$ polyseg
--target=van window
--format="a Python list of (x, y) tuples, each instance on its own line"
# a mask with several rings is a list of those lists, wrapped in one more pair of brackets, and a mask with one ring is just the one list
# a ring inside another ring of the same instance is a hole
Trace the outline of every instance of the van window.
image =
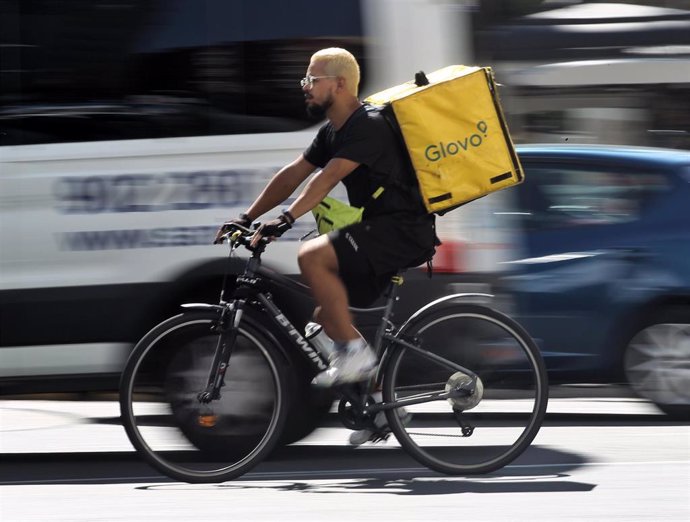
[(362, 43), (362, 26), (358, 0), (341, 0), (329, 4), (327, 9), (317, 0), (226, 0), (134, 0), (126, 2), (107, 0), (9, 0), (0, 2), (0, 87), (0, 144), (8, 145), (295, 131), (315, 124), (306, 117), (299, 80), (303, 77), (311, 54), (322, 47), (344, 46), (359, 59), (364, 80), (367, 74)]

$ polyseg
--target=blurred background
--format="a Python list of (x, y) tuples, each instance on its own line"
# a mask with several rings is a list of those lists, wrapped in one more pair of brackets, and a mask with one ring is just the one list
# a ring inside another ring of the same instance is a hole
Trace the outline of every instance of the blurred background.
[[(208, 245), (219, 222), (244, 210), (275, 171), (301, 153), (313, 137), (317, 126), (306, 118), (299, 84), (313, 51), (339, 45), (353, 52), (362, 66), (362, 96), (410, 80), (415, 72), (457, 63), (492, 67), (501, 86), (499, 95), (528, 180), (522, 186), (478, 200), (437, 221), (443, 244), (435, 259), (436, 275), (412, 274), (406, 314), (433, 297), (471, 288), (498, 294), (496, 303), (521, 321), (542, 346), (553, 383), (592, 382), (628, 386), (672, 415), (687, 416), (690, 405), (690, 157), (690, 1), (408, 0), (291, 0), (0, 0), (0, 383), (6, 392), (113, 390), (132, 343), (183, 302), (216, 299), (226, 253)], [(275, 247), (267, 264), (296, 275), (295, 253), (299, 236), (313, 228), (307, 219)]]
[[(364, 1), (335, 1), (326, 9), (314, 9), (313, 1), (299, 0), (287, 6), (277, 0), (241, 1), (99, 1), (3, 0), (0, 4), (2, 83), (0, 143), (6, 145), (287, 131), (309, 127), (295, 83), (314, 49), (330, 45), (346, 46), (358, 57), (363, 69), (363, 94), (397, 81), (397, 71), (378, 74), (388, 52), (403, 51), (416, 34), (387, 36), (397, 23), (395, 1), (388, 12), (377, 16)], [(690, 4), (685, 1), (659, 1), (595, 2), (523, 0), (465, 1), (441, 2), (455, 30), (442, 37), (457, 48), (447, 54), (467, 64), (491, 65), (506, 88), (501, 93), (515, 142), (560, 141), (566, 134), (570, 141), (689, 148), (687, 128), (690, 45)], [(390, 62), (406, 61), (407, 68), (417, 65), (402, 53)], [(435, 43), (415, 54), (436, 53)]]

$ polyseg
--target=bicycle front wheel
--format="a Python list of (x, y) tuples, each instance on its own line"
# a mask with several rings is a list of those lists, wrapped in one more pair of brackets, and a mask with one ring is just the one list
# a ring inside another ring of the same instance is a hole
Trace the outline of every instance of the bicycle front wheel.
[[(395, 409), (386, 411), (388, 422), (399, 443), (413, 457), (430, 468), (443, 473), (460, 475), (488, 473), (504, 466), (515, 459), (527, 448), (538, 432), (546, 410), (548, 390), (546, 372), (542, 358), (534, 342), (520, 325), (505, 315), (487, 307), (469, 304), (456, 304), (428, 312), (406, 327), (401, 334), (406, 340), (420, 347), (421, 351), (396, 345), (384, 368), (383, 397), (385, 402), (421, 399), (451, 391), (451, 397), (405, 406), (404, 410)], [(472, 395), (454, 393), (472, 382), (473, 372), (478, 378)], [(430, 352), (439, 357), (431, 358), (422, 351)]]
[(197, 397), (206, 387), (215, 351), (222, 339), (217, 325), (220, 314), (213, 312), (187, 312), (159, 324), (138, 343), (128, 361), (121, 381), (120, 398), (122, 420), (130, 441), (149, 464), (170, 477), (187, 482), (222, 482), (240, 476), (262, 460), (275, 445), (281, 433), (287, 410), (285, 362), (265, 336), (249, 323), (241, 322), (226, 372), (220, 398), (203, 405)]

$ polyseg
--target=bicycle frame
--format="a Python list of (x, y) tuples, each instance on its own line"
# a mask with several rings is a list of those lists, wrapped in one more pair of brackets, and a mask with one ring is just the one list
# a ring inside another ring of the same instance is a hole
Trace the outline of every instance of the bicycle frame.
[[(237, 285), (229, 302), (223, 299), (225, 288), (224, 283), (220, 305), (193, 303), (181, 305), (188, 309), (213, 309), (220, 312), (219, 326), (221, 333), (208, 380), (207, 388), (197, 396), (200, 401), (206, 403), (219, 398), (225, 372), (230, 360), (233, 345), (244, 310), (248, 303), (257, 303), (260, 308), (286, 336), (294, 347), (305, 355), (317, 373), (328, 368), (328, 362), (322, 354), (315, 349), (310, 344), (262, 288), (265, 277), (258, 273), (261, 262), (261, 255), (267, 245), (263, 244), (254, 247), (243, 274), (236, 279)], [(413, 319), (432, 307), (447, 301), (465, 297), (491, 297), (487, 294), (454, 294), (435, 301), (419, 309), (398, 330), (391, 321), (394, 305), (398, 298), (398, 290), (404, 281), (400, 274), (394, 276), (385, 294), (385, 306), (364, 309), (352, 308), (353, 312), (383, 312), (375, 337), (373, 348), (379, 360), (376, 376), (368, 385), (365, 396), (381, 384), (385, 362), (395, 348), (409, 349), (421, 356), (471, 377), (471, 383), (449, 391), (427, 393), (391, 402), (366, 405), (366, 400), (359, 401), (364, 415), (374, 415), (379, 412), (410, 405), (470, 395), (474, 392), (477, 375), (470, 370), (443, 358), (401, 337), (404, 328)], [(345, 391), (344, 395), (353, 395)]]

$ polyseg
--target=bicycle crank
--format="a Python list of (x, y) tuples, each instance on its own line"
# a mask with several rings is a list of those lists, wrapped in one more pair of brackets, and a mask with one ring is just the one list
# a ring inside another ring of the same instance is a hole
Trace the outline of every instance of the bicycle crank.
[(376, 401), (370, 396), (368, 396), (364, 404), (360, 406), (353, 406), (353, 400), (346, 398), (341, 399), (338, 406), (338, 414), (343, 425), (349, 429), (358, 430), (369, 428), (373, 425), (373, 420), (370, 416), (363, 413), (363, 409), (373, 405)]

